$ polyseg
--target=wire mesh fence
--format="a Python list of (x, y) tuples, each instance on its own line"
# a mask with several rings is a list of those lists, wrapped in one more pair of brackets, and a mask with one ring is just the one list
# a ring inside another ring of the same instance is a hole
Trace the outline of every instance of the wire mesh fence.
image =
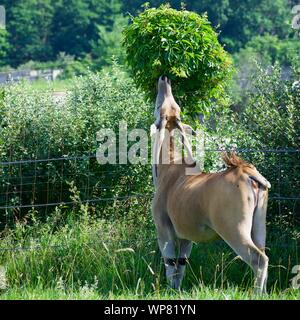
[[(141, 197), (151, 197), (152, 193), (151, 170), (151, 165), (99, 165), (95, 155), (84, 155), (82, 156), (75, 156), (40, 159), (17, 160), (0, 162), (1, 177), (0, 194), (0, 210), (47, 207), (73, 203), (72, 196), (75, 191), (79, 192), (81, 201), (86, 203), (119, 200)], [(271, 181), (270, 199), (281, 201), (300, 201), (300, 186), (298, 173), (300, 168), (299, 156), (300, 149), (262, 149), (258, 150), (246, 149), (238, 149), (238, 153), (256, 165), (259, 170)], [(142, 173), (143, 189), (138, 189), (138, 182)], [(216, 153), (224, 150), (206, 150), (206, 153)], [(146, 193), (141, 191), (147, 189)]]
[[(32, 209), (45, 216), (59, 206), (71, 209), (74, 205), (83, 204), (104, 208), (116, 203), (123, 205), (124, 211), (129, 210), (131, 202), (142, 202), (150, 208), (150, 202), (153, 195), (151, 172), (151, 165), (100, 165), (97, 161), (96, 156), (92, 154), (76, 156), (56, 157), (38, 159), (14, 160), (0, 162), (0, 213), (1, 229), (8, 225), (13, 225), (16, 220), (21, 219)], [(238, 154), (255, 165), (262, 174), (269, 180), (272, 185), (269, 198), (269, 211), (271, 215), (287, 215), (295, 221), (299, 218), (300, 182), (299, 176), (300, 162), (300, 149), (238, 149)], [(224, 150), (206, 150), (207, 154), (219, 152)], [(31, 248), (24, 248), (24, 250), (31, 250)], [(10, 250), (14, 248), (3, 248)], [(16, 248), (17, 251), (23, 248)]]

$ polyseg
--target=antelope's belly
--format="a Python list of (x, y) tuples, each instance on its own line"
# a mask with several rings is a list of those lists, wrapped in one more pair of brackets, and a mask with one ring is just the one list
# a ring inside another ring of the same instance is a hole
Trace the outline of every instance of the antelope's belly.
[(177, 226), (179, 225), (175, 226), (174, 225), (176, 233), (179, 238), (190, 240), (194, 242), (207, 242), (215, 240), (219, 238), (219, 235), (212, 229), (206, 225), (190, 225), (189, 227), (185, 226)]

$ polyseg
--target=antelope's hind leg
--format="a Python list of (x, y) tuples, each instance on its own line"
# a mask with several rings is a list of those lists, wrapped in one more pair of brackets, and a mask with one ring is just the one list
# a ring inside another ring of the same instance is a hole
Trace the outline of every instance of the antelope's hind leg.
[[(260, 190), (259, 192), (259, 196), (257, 206), (254, 212), (251, 237), (252, 236), (253, 243), (264, 253), (265, 252), (266, 232), (266, 218), (268, 195), (267, 191)], [(266, 293), (267, 281), (267, 270), (266, 272), (266, 276), (264, 280), (263, 288), (263, 292)]]
[[(268, 265), (268, 258), (264, 252), (264, 251), (257, 247), (256, 243), (252, 240), (253, 216), (250, 212), (251, 210), (244, 211), (240, 208), (236, 208), (242, 213), (234, 216), (239, 216), (239, 220), (237, 223), (236, 219), (220, 220), (217, 225), (215, 229), (219, 234), (242, 259), (245, 262), (253, 269), (255, 277), (254, 292), (257, 293), (266, 293), (266, 284)], [(228, 217), (231, 215), (227, 214), (228, 215), (224, 215)]]
[(267, 269), (268, 271), (268, 258), (265, 253), (260, 250), (255, 246), (253, 242), (249, 240), (250, 241), (240, 245), (236, 250), (245, 262), (249, 264), (253, 270), (255, 275), (254, 290), (254, 294), (259, 294), (266, 293)]
[[(242, 233), (238, 233), (234, 239), (229, 239), (224, 237), (224, 239), (231, 247), (242, 259), (245, 262), (253, 269), (255, 277), (254, 289), (254, 293), (259, 294), (266, 293), (266, 285), (268, 265), (268, 258), (265, 253), (258, 248), (253, 242), (250, 235), (246, 235)], [(237, 232), (237, 230), (234, 231)]]

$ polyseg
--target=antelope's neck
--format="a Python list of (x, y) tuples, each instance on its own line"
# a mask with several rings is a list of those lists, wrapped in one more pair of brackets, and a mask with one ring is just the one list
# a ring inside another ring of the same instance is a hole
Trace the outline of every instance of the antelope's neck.
[(173, 97), (171, 86), (166, 86), (164, 89), (164, 95), (166, 98), (171, 97)]
[(172, 89), (170, 85), (164, 85), (159, 88), (158, 95), (159, 99), (164, 100), (162, 99), (171, 98), (169, 97), (173, 98)]
[(173, 136), (169, 136), (171, 137), (166, 136), (163, 142), (162, 147), (160, 151), (159, 164), (170, 164), (174, 163), (175, 155), (176, 154), (175, 149), (174, 137)]
[(194, 164), (188, 164), (185, 159), (183, 153), (178, 152), (175, 147), (175, 140), (174, 136), (170, 136), (169, 140), (168, 142), (168, 137), (165, 137), (165, 138), (162, 145), (161, 152), (160, 150), (159, 162), (157, 166), (157, 177), (161, 176), (160, 175), (164, 176), (165, 169), (166, 170), (168, 170), (169, 165), (176, 164), (182, 164), (186, 167), (194, 168), (195, 167), (197, 171), (197, 174), (200, 174), (201, 172), (197, 167), (196, 161)]

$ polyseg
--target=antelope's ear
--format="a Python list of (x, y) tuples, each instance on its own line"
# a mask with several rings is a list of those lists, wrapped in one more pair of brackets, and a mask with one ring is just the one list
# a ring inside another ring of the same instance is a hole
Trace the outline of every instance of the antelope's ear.
[(182, 125), (183, 129), (186, 134), (196, 136), (196, 131), (190, 126), (186, 124), (182, 123)]
[(150, 137), (151, 137), (155, 135), (157, 131), (157, 127), (155, 123), (153, 123), (150, 128)]

